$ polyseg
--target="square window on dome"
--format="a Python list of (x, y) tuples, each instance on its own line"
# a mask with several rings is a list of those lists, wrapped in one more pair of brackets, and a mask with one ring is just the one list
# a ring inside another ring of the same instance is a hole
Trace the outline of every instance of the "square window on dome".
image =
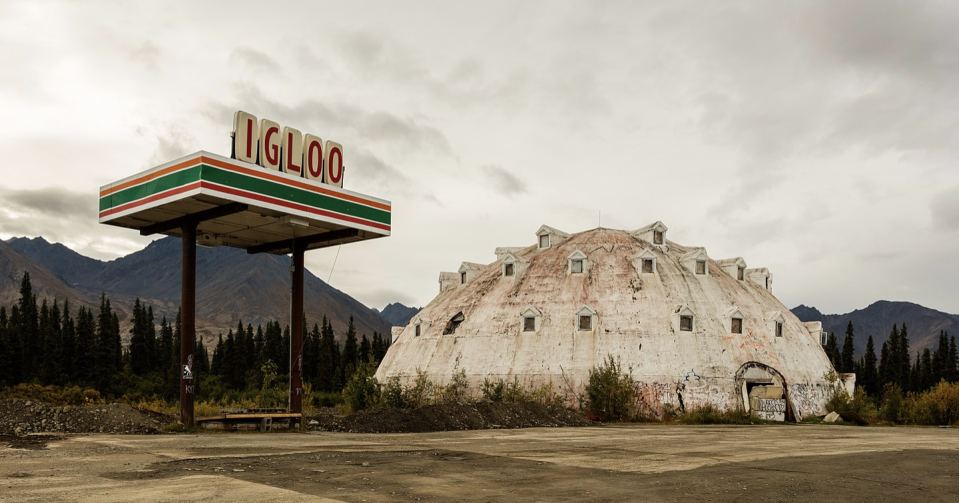
[(740, 318), (732, 318), (731, 323), (731, 332), (735, 334), (743, 334), (743, 320)]

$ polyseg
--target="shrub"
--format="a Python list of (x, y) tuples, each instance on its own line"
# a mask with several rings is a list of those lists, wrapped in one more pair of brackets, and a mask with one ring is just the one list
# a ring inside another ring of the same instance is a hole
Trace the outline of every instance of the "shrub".
[(349, 412), (355, 412), (376, 406), (377, 401), (379, 394), (379, 385), (375, 377), (376, 365), (373, 361), (360, 362), (349, 379), (343, 391), (344, 400)]
[(502, 402), (506, 385), (502, 378), (495, 381), (490, 381), (489, 378), (485, 378), (481, 389), (484, 399), (494, 402)]
[(466, 403), (470, 401), (468, 379), (467, 380), (465, 369), (460, 369), (459, 371), (452, 374), (450, 382), (442, 389), (442, 401), (446, 403)]
[(417, 376), (412, 386), (405, 389), (403, 399), (408, 408), (415, 409), (431, 403), (434, 395), (435, 384), (429, 378), (427, 374), (419, 369), (417, 369)]
[(288, 389), (278, 382), (277, 369), (277, 365), (268, 359), (261, 367), (262, 377), (262, 386), (257, 399), (260, 408), (273, 408), (282, 406)]
[(399, 378), (394, 376), (390, 378), (381, 390), (380, 404), (385, 407), (392, 408), (403, 409), (407, 408), (407, 403), (404, 396), (404, 390)]
[(949, 383), (942, 380), (936, 387), (924, 393), (911, 393), (903, 400), (899, 417), (902, 422), (911, 424), (924, 425), (949, 425), (959, 423), (959, 383)]
[(609, 354), (603, 364), (590, 370), (587, 384), (585, 388), (586, 394), (586, 408), (594, 414), (600, 421), (628, 419), (636, 395), (635, 382), (628, 373), (623, 373), (620, 362)]
[(4, 389), (0, 393), (0, 399), (20, 399), (40, 401), (53, 406), (70, 406), (102, 404), (106, 402), (99, 392), (93, 389), (83, 388), (76, 386), (62, 387), (47, 385), (21, 383)]
[(882, 396), (880, 411), (880, 417), (884, 420), (890, 422), (900, 422), (900, 417), (903, 411), (903, 395), (901, 389), (895, 384), (891, 383), (887, 383), (884, 388)]

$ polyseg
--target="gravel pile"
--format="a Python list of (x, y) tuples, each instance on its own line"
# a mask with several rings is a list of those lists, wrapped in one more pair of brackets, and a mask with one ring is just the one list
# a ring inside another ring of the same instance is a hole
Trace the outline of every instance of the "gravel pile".
[(470, 404), (442, 404), (430, 405), (413, 410), (378, 408), (361, 411), (348, 416), (339, 416), (321, 413), (305, 418), (306, 427), (313, 430), (361, 433), (408, 433), (442, 431), (508, 428), (589, 426), (595, 424), (583, 415), (559, 405), (544, 405), (536, 403), (481, 402)]
[(17, 399), (0, 400), (0, 434), (20, 436), (42, 432), (146, 434), (158, 433), (169, 420), (159, 415), (139, 411), (124, 403), (90, 406), (61, 407), (51, 406), (41, 402)]

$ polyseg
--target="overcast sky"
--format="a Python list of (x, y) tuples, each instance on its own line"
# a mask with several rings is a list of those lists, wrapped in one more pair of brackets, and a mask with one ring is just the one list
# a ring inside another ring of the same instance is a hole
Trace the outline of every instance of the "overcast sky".
[[(661, 219), (669, 228), (667, 238), (687, 246), (705, 246), (711, 258), (744, 257), (749, 267), (769, 267), (775, 276), (775, 294), (790, 308), (804, 302), (828, 313), (848, 312), (880, 299), (910, 301), (955, 314), (959, 308), (959, 2), (903, 0), (768, 2), (640, 2), (414, 2), (56, 2), (3, 0), (0, 9), (0, 238), (39, 235), (105, 261), (136, 251), (150, 241), (132, 231), (96, 224), (98, 187), (200, 149), (229, 156), (233, 112), (240, 109), (344, 144), (347, 169), (344, 187), (393, 202), (393, 236), (342, 247), (330, 283), (373, 308), (395, 301), (421, 307), (437, 294), (439, 271), (455, 271), (462, 261), (492, 263), (495, 246), (530, 246), (541, 223), (575, 233), (601, 226), (631, 230)], [(308, 253), (307, 268), (326, 281), (336, 248)]]

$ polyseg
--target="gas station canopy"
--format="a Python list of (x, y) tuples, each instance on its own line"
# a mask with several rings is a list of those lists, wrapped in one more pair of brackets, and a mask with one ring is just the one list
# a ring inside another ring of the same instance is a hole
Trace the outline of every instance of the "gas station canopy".
[(388, 236), (391, 231), (391, 202), (255, 165), (201, 151), (101, 187), (99, 194), (99, 223), (140, 230), (141, 235), (159, 234), (182, 236), (181, 226), (186, 220), (198, 221), (197, 244), (208, 246), (223, 245), (246, 249), (250, 253), (266, 252), (280, 254), (290, 253), (294, 244), (306, 250)]

